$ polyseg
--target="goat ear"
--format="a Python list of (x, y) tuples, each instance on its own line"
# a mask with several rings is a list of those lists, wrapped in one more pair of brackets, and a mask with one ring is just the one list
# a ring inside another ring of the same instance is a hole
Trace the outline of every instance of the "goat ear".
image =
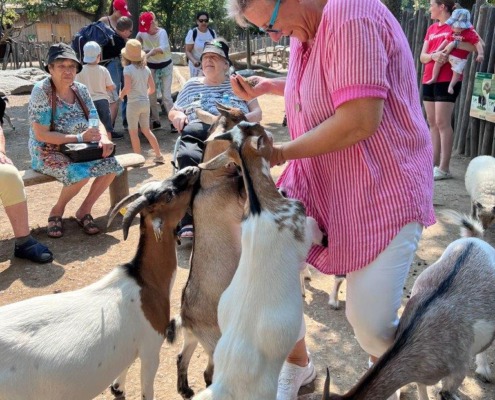
[(200, 121), (204, 123), (209, 125), (213, 125), (216, 121), (218, 118), (218, 116), (216, 116), (206, 111), (196, 107), (195, 111), (196, 115)]
[(218, 111), (223, 115), (227, 116), (230, 114), (231, 108), (221, 103), (217, 102), (215, 102), (215, 105)]
[(233, 137), (230, 131), (229, 131), (222, 134), (218, 135), (211, 139), (212, 140), (226, 140), (230, 142), (234, 141), (233, 140)]

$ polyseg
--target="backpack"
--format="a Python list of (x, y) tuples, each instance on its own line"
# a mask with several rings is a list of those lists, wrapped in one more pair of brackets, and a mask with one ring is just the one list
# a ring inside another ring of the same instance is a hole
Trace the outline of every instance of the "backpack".
[(75, 34), (72, 40), (71, 46), (76, 53), (80, 61), (82, 62), (84, 56), (83, 52), (83, 48), (85, 44), (89, 41), (94, 41), (98, 43), (102, 47), (106, 45), (110, 42), (114, 45), (114, 31), (104, 23), (100, 21), (96, 21), (80, 29), (80, 31)]
[[(198, 30), (196, 26), (193, 30), (193, 40), (195, 43), (198, 34)], [(209, 26), (208, 29), (213, 38), (217, 37), (216, 36), (214, 31)]]

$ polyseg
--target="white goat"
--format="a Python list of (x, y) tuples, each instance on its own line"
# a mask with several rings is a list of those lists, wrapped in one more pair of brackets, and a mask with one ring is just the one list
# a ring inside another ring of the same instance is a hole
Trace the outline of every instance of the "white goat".
[(491, 156), (478, 156), (471, 160), (466, 171), (465, 180), (466, 189), (471, 198), (472, 208), (472, 217), (480, 220), (485, 230), (495, 221), (495, 158)]
[(174, 177), (161, 182), (148, 185), (139, 193), (129, 196), (117, 205), (112, 212), (109, 223), (122, 207), (129, 203), (123, 222), (124, 239), (127, 238), (129, 226), (136, 215), (140, 213), (140, 238), (137, 253), (132, 261), (118, 267), (97, 282), (76, 291), (37, 297), (0, 307), (0, 400), (60, 400), (73, 399), (90, 400), (97, 396), (118, 376), (111, 388), (114, 395), (123, 395), (127, 369), (138, 356), (141, 360), (141, 399), (152, 400), (154, 379), (159, 363), (159, 355), (170, 313), (170, 297), (177, 266), (175, 245), (177, 225), (189, 205), (195, 184), (200, 174), (197, 167), (180, 170)]
[(299, 270), (314, 239), (320, 243), (323, 237), (314, 219), (306, 217), (303, 205), (298, 201), (285, 198), (278, 192), (271, 177), (269, 161), (272, 148), (271, 142), (261, 125), (242, 122), (228, 132), (216, 138), (232, 140), (231, 145), (227, 151), (207, 163), (199, 164), (202, 169), (215, 169), (233, 163), (241, 167), (248, 197), (244, 219), (242, 223), (242, 249), (239, 265), (231, 283), (221, 297), (218, 308), (218, 319), (222, 334), (214, 353), (215, 368), (212, 385), (195, 397), (195, 399), (236, 400), (275, 400), (278, 378), (283, 362), (296, 342), (301, 326), (303, 313), (299, 279)]
[[(180, 316), (172, 320), (167, 331), (167, 340), (172, 343), (176, 337), (176, 329), (183, 327), (184, 344), (177, 358), (177, 389), (184, 399), (190, 399), (194, 394), (188, 383), (188, 365), (199, 340), (208, 357), (208, 365), (203, 375), (207, 386), (212, 383), (213, 371), (213, 352), (221, 334), (218, 324), (217, 311), (220, 297), (231, 281), (238, 266), (241, 250), (241, 222), (246, 198), (242, 176), (239, 169), (232, 164), (214, 170), (203, 170), (199, 182), (199, 187), (192, 204), (195, 232), (188, 279), (182, 293)], [(226, 107), (217, 103), (220, 116), (214, 116), (201, 110), (196, 110), (196, 114), (203, 122), (211, 125), (204, 153), (203, 161), (208, 161), (226, 150), (230, 143), (224, 140), (211, 140), (245, 119), (244, 115), (239, 109)]]
[(329, 394), (329, 378), (328, 373), (323, 400), (351, 399), (356, 400), (382, 400), (388, 398), (398, 389), (411, 382), (417, 382), (420, 400), (428, 400), (426, 385), (433, 385), (442, 379), (441, 399), (450, 400), (458, 398), (454, 393), (463, 380), (468, 370), (471, 359), (475, 354), (478, 367), (476, 371), (485, 381), (491, 379), (491, 371), (483, 353), (493, 341), (495, 332), (495, 249), (483, 240), (471, 236), (481, 236), (483, 231), (481, 225), (473, 219), (449, 211), (449, 216), (464, 226), (463, 238), (455, 241), (448, 246), (438, 261), (429, 267), (420, 274), (414, 284), (411, 297), (406, 306), (400, 321), (394, 344), (388, 350), (346, 395)]

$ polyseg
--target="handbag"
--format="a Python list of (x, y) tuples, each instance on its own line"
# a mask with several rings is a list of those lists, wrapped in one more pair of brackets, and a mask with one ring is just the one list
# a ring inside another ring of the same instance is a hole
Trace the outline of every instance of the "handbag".
[[(85, 162), (97, 160), (103, 158), (103, 149), (100, 147), (98, 142), (92, 142), (88, 143), (82, 142), (84, 143), (67, 143), (59, 146), (59, 151), (68, 157), (71, 161), (76, 163), (81, 162)], [(55, 131), (54, 118), (56, 107), (56, 90), (52, 81), (50, 80), (52, 89), (51, 100), (52, 109), (51, 118), (50, 130)], [(85, 115), (87, 120), (89, 116), (89, 111), (86, 105), (82, 99), (76, 86), (71, 84), (71, 88)], [(117, 147), (114, 144), (113, 150), (110, 156), (114, 156)]]

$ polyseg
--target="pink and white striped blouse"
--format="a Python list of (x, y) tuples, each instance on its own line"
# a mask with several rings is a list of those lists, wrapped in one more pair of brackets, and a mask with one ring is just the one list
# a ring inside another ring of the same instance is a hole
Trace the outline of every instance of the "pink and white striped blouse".
[(373, 136), (346, 149), (311, 158), (291, 161), (277, 183), (291, 196), (304, 202), (308, 214), (314, 217), (330, 236), (328, 249), (313, 245), (307, 261), (326, 274), (342, 274), (360, 269), (372, 262), (387, 246), (403, 226), (414, 220), (427, 227), (435, 222), (432, 203), (433, 187), (432, 164), (432, 147), (429, 132), (421, 110), (412, 55), (405, 37), (397, 21), (379, 0), (332, 0), (327, 3), (313, 45), (304, 44), (291, 37), (291, 52), (285, 93), (287, 117), (291, 138), (297, 138), (329, 118), (342, 103), (359, 98), (379, 98), (385, 100), (383, 118), (377, 131)]

